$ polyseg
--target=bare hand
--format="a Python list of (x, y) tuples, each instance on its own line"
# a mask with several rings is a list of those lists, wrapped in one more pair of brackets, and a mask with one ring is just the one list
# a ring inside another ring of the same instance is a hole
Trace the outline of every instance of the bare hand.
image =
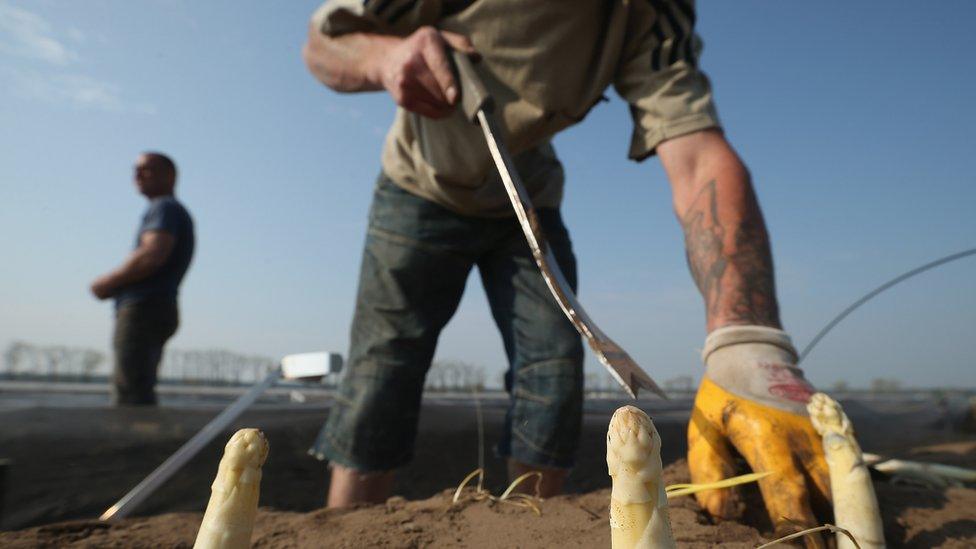
[(110, 285), (108, 285), (104, 277), (100, 277), (93, 282), (90, 287), (91, 292), (97, 299), (102, 300), (109, 298), (112, 295), (113, 291)]
[(379, 67), (379, 79), (383, 86), (391, 95), (397, 104), (409, 111), (432, 118), (443, 118), (451, 114), (459, 94), (446, 49), (447, 45), (467, 54), (474, 54), (474, 48), (466, 37), (446, 31), (440, 31), (430, 26), (422, 27), (406, 38), (394, 45)]

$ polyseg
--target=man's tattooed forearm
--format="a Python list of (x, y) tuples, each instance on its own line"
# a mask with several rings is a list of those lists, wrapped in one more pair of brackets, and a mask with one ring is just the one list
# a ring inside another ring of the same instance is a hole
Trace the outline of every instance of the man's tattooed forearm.
[(780, 323), (778, 305), (776, 300), (773, 265), (768, 236), (757, 208), (753, 217), (743, 220), (735, 230), (735, 250), (730, 253), (730, 259), (739, 275), (737, 288), (728, 305), (732, 318), (755, 324), (779, 327)]
[[(705, 184), (688, 210), (680, 219), (685, 235), (686, 255), (690, 271), (704, 298), (709, 319), (717, 319), (724, 324), (754, 324), (779, 327), (778, 307), (776, 302), (772, 263), (769, 242), (758, 207), (754, 204), (749, 205), (749, 212), (741, 222), (723, 225), (719, 217), (716, 181)], [(732, 236), (731, 242), (726, 242), (727, 230)]]
[(682, 217), (681, 222), (685, 236), (686, 259), (694, 280), (705, 300), (706, 309), (709, 315), (714, 314), (722, 292), (721, 282), (727, 266), (727, 260), (723, 253), (723, 243), (725, 231), (718, 221), (717, 200), (714, 180), (706, 184), (694, 201), (688, 212)]

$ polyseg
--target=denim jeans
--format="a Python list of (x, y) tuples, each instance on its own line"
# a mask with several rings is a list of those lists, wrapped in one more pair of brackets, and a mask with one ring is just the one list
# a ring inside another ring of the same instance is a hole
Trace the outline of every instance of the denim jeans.
[[(580, 337), (549, 292), (515, 218), (467, 218), (403, 190), (381, 175), (376, 185), (363, 258), (347, 368), (338, 388), (335, 404), (311, 452), (320, 458), (364, 472), (394, 469), (411, 461), (424, 382), (441, 330), (455, 313), (471, 268), (477, 266), (510, 363), (504, 381), (511, 396), (504, 434), (496, 448), (498, 454), (533, 466), (572, 467), (580, 433), (582, 409), (583, 351)], [(576, 290), (576, 265), (569, 236), (557, 209), (538, 210), (540, 223), (563, 273)]]

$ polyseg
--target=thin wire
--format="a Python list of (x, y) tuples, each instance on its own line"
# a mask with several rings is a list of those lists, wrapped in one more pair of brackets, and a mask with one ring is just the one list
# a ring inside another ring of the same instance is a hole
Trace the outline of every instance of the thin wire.
[(856, 309), (877, 295), (897, 284), (909, 278), (936, 267), (971, 255), (976, 254), (976, 247), (944, 257), (911, 270), (883, 284), (862, 297), (845, 309), (819, 331), (816, 335), (800, 354), (798, 362), (802, 362), (818, 342), (833, 328)]

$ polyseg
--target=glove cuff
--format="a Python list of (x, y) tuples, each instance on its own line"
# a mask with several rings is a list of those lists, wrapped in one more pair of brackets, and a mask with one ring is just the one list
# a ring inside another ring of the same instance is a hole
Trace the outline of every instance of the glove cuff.
[(705, 365), (705, 376), (717, 385), (733, 395), (795, 414), (806, 414), (806, 404), (814, 388), (805, 379), (801, 370), (796, 366), (797, 354), (788, 335), (782, 330), (760, 326), (731, 326), (716, 330), (707, 337), (703, 354)]
[(710, 355), (717, 350), (727, 346), (745, 343), (763, 343), (773, 345), (791, 354), (794, 365), (798, 360), (798, 354), (792, 343), (790, 336), (783, 330), (764, 326), (752, 325), (736, 325), (723, 327), (715, 330), (707, 336), (702, 353), (702, 360), (706, 365)]

